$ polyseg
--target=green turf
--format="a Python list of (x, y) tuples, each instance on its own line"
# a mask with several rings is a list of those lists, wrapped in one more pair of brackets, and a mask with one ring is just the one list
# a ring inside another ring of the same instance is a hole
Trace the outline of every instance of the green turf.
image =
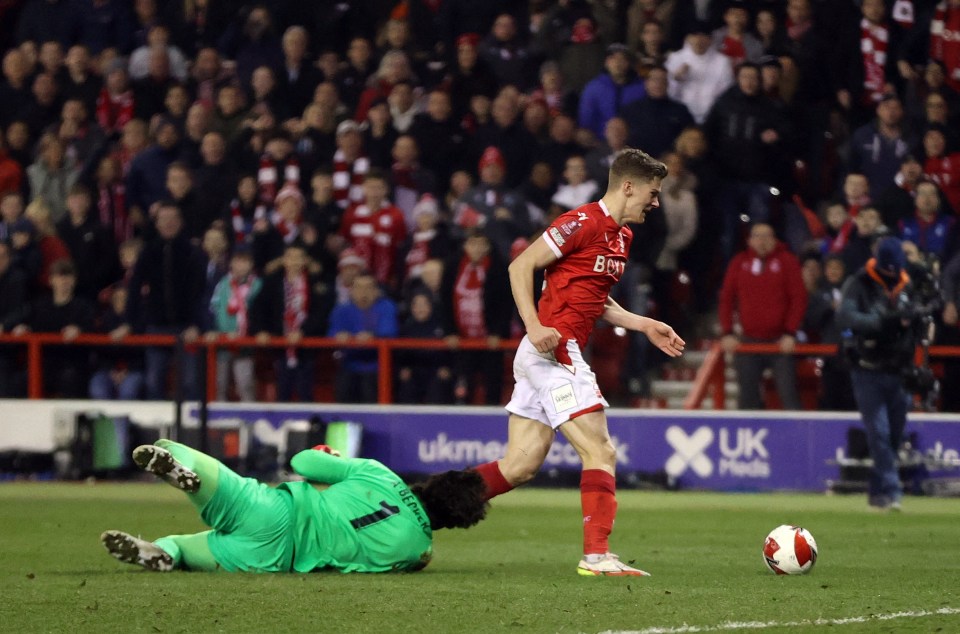
[[(241, 575), (189, 573), (154, 574), (115, 561), (104, 552), (97, 539), (103, 529), (118, 528), (150, 538), (202, 528), (190, 505), (177, 492), (162, 484), (0, 484), (0, 632), (491, 632), (591, 632), (718, 625), (728, 621), (796, 621), (821, 618), (832, 619), (960, 607), (960, 501), (908, 497), (903, 515), (869, 513), (863, 497), (619, 492), (620, 510), (612, 544), (615, 550), (655, 574), (648, 579), (580, 578), (575, 573), (581, 535), (578, 492), (571, 490), (520, 490), (496, 500), (487, 521), (468, 531), (441, 531), (436, 538), (434, 562), (423, 572), (404, 575)], [(809, 528), (820, 544), (820, 559), (812, 574), (801, 577), (776, 577), (764, 569), (760, 552), (764, 535), (779, 523), (797, 523)], [(939, 615), (833, 626), (837, 632), (960, 632), (960, 614)], [(764, 629), (768, 632), (814, 629), (806, 627)]]

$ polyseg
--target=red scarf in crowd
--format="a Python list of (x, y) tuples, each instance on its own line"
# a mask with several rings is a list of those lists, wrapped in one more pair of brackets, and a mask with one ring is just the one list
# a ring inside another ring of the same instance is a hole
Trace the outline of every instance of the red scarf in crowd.
[(960, 90), (960, 8), (948, 8), (947, 2), (941, 2), (937, 5), (935, 14), (930, 27), (930, 59), (944, 63), (946, 71), (946, 83), (955, 90)]
[(861, 49), (863, 60), (864, 73), (865, 105), (874, 104), (880, 101), (884, 93), (884, 89), (887, 82), (885, 75), (885, 67), (887, 60), (887, 50), (889, 38), (889, 30), (886, 25), (874, 25), (865, 18), (860, 22), (861, 32)]
[(490, 257), (486, 256), (476, 264), (466, 257), (461, 260), (455, 284), (453, 301), (455, 322), (460, 335), (468, 338), (477, 337), (486, 337), (487, 331), (484, 316), (484, 305), (483, 291), (487, 272), (490, 265)]
[[(284, 312), (283, 316), (284, 336), (300, 330), (307, 317), (309, 308), (309, 281), (306, 273), (303, 273), (292, 281), (286, 275), (283, 281), (284, 297)], [(286, 349), (287, 366), (293, 368), (297, 366), (296, 348), (290, 347)]]
[(419, 277), (424, 263), (430, 258), (430, 243), (436, 237), (437, 233), (435, 229), (431, 229), (426, 231), (418, 231), (413, 234), (412, 239), (411, 246), (405, 258), (405, 263), (406, 267), (404, 279), (413, 279)]
[(117, 244), (133, 237), (133, 227), (127, 213), (125, 201), (125, 188), (122, 182), (99, 185), (97, 195), (97, 205), (99, 221), (105, 227), (110, 229)]
[(293, 242), (299, 235), (302, 218), (298, 218), (295, 222), (290, 222), (277, 211), (275, 209), (271, 214), (271, 222), (280, 234), (287, 245)]
[(333, 164), (333, 199), (341, 208), (345, 209), (352, 203), (358, 203), (363, 201), (362, 183), (370, 168), (369, 159), (362, 156), (354, 160), (352, 164), (348, 163), (342, 150), (338, 149), (334, 155)]
[(265, 208), (272, 208), (277, 194), (284, 186), (291, 185), (299, 188), (300, 180), (300, 170), (298, 160), (294, 154), (289, 155), (283, 165), (282, 181), (275, 161), (273, 157), (265, 153), (261, 158), (257, 176), (259, 203)]
[(234, 242), (239, 244), (245, 241), (248, 233), (251, 230), (253, 219), (248, 219), (243, 215), (242, 206), (238, 198), (233, 198), (230, 204), (231, 226), (234, 233)]
[(227, 305), (226, 310), (228, 314), (236, 318), (236, 329), (235, 334), (242, 337), (248, 335), (248, 298), (253, 284), (257, 278), (253, 275), (248, 275), (244, 280), (239, 281), (232, 274), (230, 277), (230, 294)]
[(121, 130), (125, 124), (134, 118), (134, 96), (131, 90), (115, 95), (111, 94), (106, 88), (102, 88), (96, 102), (96, 117), (98, 123), (105, 133), (110, 133)]
[(799, 23), (794, 22), (788, 17), (786, 20), (786, 28), (789, 39), (793, 40), (797, 40), (803, 37), (806, 33), (813, 25), (812, 20), (808, 20)]

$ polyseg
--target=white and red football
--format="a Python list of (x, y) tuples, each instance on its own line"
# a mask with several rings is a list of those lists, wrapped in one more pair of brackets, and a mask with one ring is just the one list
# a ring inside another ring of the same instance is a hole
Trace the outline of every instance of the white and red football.
[(809, 531), (801, 527), (789, 525), (781, 525), (771, 531), (766, 537), (763, 548), (763, 556), (766, 566), (773, 572), (779, 575), (796, 575), (808, 573), (813, 567), (816, 562), (818, 554), (817, 542)]

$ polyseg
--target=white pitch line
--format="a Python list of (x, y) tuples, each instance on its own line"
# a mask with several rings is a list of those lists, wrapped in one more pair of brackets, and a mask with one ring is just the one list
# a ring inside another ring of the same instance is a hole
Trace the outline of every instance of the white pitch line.
[(884, 614), (831, 619), (822, 618), (788, 622), (774, 621), (725, 622), (720, 624), (699, 626), (693, 625), (686, 625), (671, 627), (653, 627), (640, 630), (618, 631), (608, 630), (600, 634), (697, 634), (707, 632), (716, 632), (751, 629), (756, 630), (777, 627), (830, 626), (865, 623), (907, 618), (919, 618), (938, 615), (960, 615), (960, 608), (943, 607), (936, 610), (906, 611)]

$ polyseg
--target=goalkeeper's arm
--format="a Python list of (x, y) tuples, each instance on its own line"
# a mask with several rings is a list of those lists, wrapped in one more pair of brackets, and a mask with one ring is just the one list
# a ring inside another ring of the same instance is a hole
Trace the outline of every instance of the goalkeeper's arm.
[(356, 472), (366, 466), (371, 460), (359, 458), (340, 458), (338, 452), (325, 445), (317, 445), (316, 447), (298, 452), (291, 460), (291, 466), (294, 471), (308, 480), (320, 483), (334, 484), (347, 479)]

